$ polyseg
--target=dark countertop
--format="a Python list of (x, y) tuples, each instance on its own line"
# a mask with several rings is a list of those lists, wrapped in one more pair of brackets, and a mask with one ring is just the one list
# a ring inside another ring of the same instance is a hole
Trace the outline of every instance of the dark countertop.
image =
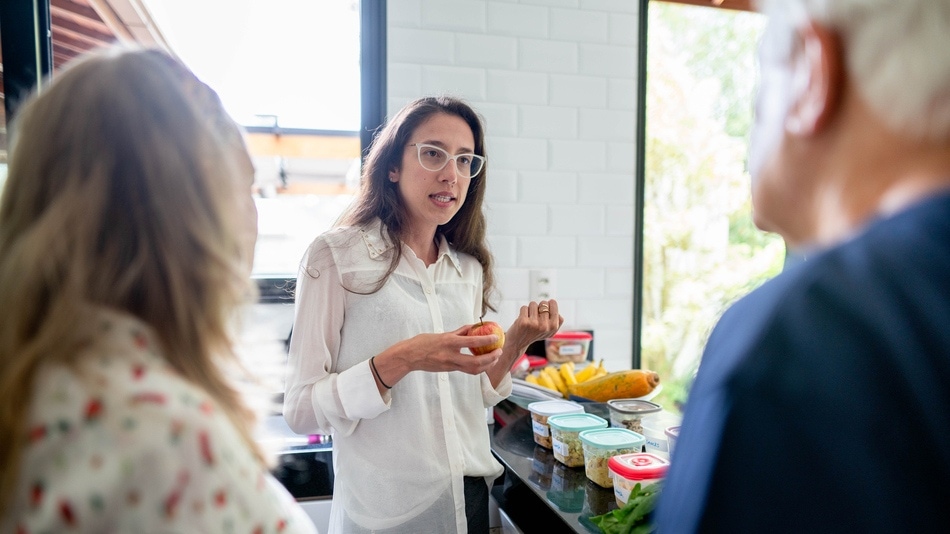
[(495, 486), (492, 492), (499, 504), (518, 526), (525, 532), (534, 531), (533, 527), (551, 523), (551, 511), (563, 524), (564, 530), (582, 533), (599, 533), (600, 529), (588, 519), (615, 509), (617, 505), (612, 489), (603, 488), (587, 479), (584, 466), (568, 467), (556, 460), (552, 451), (534, 442), (530, 413), (522, 409), (524, 413), (518, 418), (504, 426), (496, 423), (491, 431), (491, 447), (494, 454), (505, 467), (504, 483)]

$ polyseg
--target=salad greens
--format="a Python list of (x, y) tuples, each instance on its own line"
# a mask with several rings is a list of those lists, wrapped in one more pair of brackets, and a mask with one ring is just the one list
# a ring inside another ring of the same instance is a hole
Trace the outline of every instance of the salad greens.
[(642, 488), (638, 482), (631, 491), (630, 496), (625, 506), (598, 516), (591, 517), (590, 521), (599, 527), (604, 534), (646, 534), (655, 532), (655, 526), (652, 520), (655, 507), (661, 488), (659, 481)]

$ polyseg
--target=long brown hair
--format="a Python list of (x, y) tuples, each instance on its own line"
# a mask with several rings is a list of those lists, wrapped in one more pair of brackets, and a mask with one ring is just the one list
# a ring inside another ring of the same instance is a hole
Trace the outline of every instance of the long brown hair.
[[(355, 200), (340, 217), (339, 225), (364, 225), (379, 217), (388, 239), (393, 243), (399, 244), (407, 229), (408, 214), (394, 183), (389, 180), (389, 171), (401, 168), (403, 150), (416, 128), (432, 116), (441, 113), (457, 116), (464, 120), (472, 130), (475, 154), (486, 157), (484, 130), (479, 115), (463, 100), (447, 96), (431, 96), (417, 99), (403, 107), (376, 135), (364, 162), (360, 190)], [(452, 219), (437, 229), (457, 251), (470, 254), (478, 260), (483, 270), (483, 297), (482, 314), (496, 309), (491, 301), (494, 293), (493, 259), (486, 242), (486, 222), (482, 209), (487, 183), (488, 166), (487, 162), (479, 174), (471, 180), (465, 202)], [(400, 255), (396, 246), (387, 271), (373, 291), (379, 290), (398, 265)]]
[(5, 303), (0, 334), (0, 510), (11, 502), (25, 443), (28, 408), (38, 370), (48, 363), (75, 364), (79, 349), (96, 335), (88, 310), (103, 307), (131, 314), (153, 327), (166, 359), (183, 377), (207, 391), (236, 426), (249, 447), (264, 460), (252, 436), (254, 413), (229, 373), (238, 366), (231, 338), (238, 308), (255, 295), (249, 278), (254, 246), (242, 202), (249, 202), (253, 171), (240, 129), (226, 114), (216, 94), (174, 58), (155, 50), (111, 49), (87, 55), (53, 77), (51, 85), (20, 106), (13, 125), (8, 177), (0, 204), (0, 302)]

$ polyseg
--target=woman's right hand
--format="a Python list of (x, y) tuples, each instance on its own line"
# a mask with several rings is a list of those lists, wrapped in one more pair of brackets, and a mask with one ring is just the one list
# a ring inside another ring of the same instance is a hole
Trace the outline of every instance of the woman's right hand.
[(489, 345), (497, 341), (497, 336), (493, 335), (472, 336), (467, 335), (472, 325), (466, 325), (452, 332), (420, 334), (397, 343), (375, 357), (374, 363), (382, 381), (391, 386), (411, 371), (418, 370), (432, 372), (460, 371), (470, 374), (477, 375), (493, 367), (503, 353), (501, 348), (482, 355), (463, 353), (461, 349)]

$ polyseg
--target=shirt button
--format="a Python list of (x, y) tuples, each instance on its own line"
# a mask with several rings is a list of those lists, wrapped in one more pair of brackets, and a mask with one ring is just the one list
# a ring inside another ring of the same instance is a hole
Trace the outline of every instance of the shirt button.
[(446, 374), (442, 373), (441, 375), (440, 373), (439, 379), (442, 381), (446, 381), (447, 379), (447, 378)]
[(432, 289), (428, 287), (427, 286), (424, 290), (426, 294), (430, 294), (432, 293)]

